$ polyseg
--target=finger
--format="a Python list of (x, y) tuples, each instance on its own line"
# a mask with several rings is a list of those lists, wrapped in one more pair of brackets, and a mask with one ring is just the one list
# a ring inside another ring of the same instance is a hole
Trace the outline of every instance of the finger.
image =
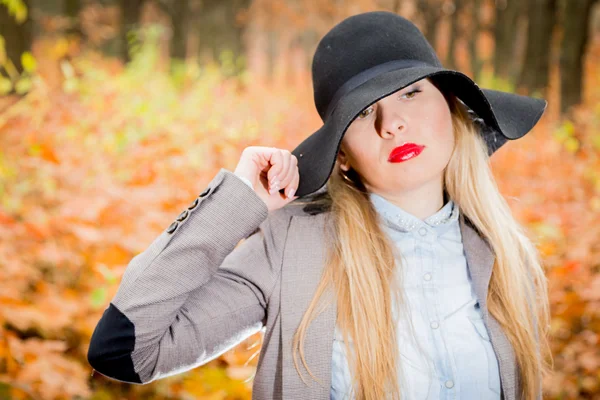
[(277, 177), (280, 184), (280, 188), (284, 188), (285, 187), (284, 180), (285, 179), (288, 172), (288, 168), (290, 163), (290, 160), (288, 154), (292, 154), (288, 151), (284, 149), (280, 149), (281, 159), (281, 168), (279, 172), (277, 173)]
[(296, 167), (296, 162), (294, 156), (289, 151), (285, 150), (283, 152), (284, 156), (286, 168), (282, 174), (281, 181), (281, 187), (284, 188), (289, 185), (294, 175), (294, 171)]
[[(285, 190), (285, 196), (293, 199), (298, 197), (294, 195), (296, 194), (295, 193), (299, 184), (299, 174), (297, 168), (294, 168), (295, 171), (292, 180), (288, 186)], [(293, 192), (291, 196), (289, 196), (289, 195), (293, 189)]]
[(282, 165), (282, 156), (281, 151), (277, 149), (271, 153), (269, 161), (271, 165), (268, 171), (267, 177), (270, 186), (274, 182), (274, 178), (281, 173)]

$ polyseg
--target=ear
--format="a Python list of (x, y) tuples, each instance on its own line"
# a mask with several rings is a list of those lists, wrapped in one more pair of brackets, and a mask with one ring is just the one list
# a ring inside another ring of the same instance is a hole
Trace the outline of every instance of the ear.
[(345, 151), (343, 143), (342, 143), (338, 152), (337, 157), (340, 167), (343, 171), (348, 171), (350, 167), (349, 166), (349, 161)]

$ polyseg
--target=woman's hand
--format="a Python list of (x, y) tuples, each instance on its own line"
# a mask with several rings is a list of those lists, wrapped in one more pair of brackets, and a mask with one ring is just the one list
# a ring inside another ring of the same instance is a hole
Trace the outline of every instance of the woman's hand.
[[(299, 183), (299, 172), (297, 166), (298, 159), (287, 150), (272, 147), (250, 146), (243, 150), (242, 154), (234, 173), (239, 176), (250, 180), (256, 193), (266, 204), (269, 211), (279, 209), (298, 197), (294, 195)], [(285, 189), (284, 194), (279, 192), (280, 189)]]

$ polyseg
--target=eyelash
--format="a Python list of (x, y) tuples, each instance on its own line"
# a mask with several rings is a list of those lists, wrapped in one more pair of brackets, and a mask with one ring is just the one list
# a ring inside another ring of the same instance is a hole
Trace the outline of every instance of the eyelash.
[[(416, 93), (420, 93), (422, 91), (419, 89), (415, 89), (409, 92), (405, 93), (405, 95), (416, 94)], [(359, 114), (356, 119), (363, 119), (367, 117), (362, 118), (360, 116), (363, 112), (368, 110), (372, 108), (374, 106), (369, 106), (368, 108), (362, 111)], [(414, 98), (414, 96), (412, 97), (410, 97), (410, 99)], [(370, 113), (366, 115), (370, 115)]]

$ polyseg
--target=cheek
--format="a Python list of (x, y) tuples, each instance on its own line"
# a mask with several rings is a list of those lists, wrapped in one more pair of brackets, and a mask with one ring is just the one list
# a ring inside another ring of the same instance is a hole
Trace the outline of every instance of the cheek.
[(437, 112), (433, 120), (434, 122), (431, 130), (432, 140), (440, 146), (440, 150), (442, 150), (446, 147), (453, 147), (454, 143), (454, 135), (452, 123), (452, 119), (449, 110), (440, 107)]
[(368, 143), (363, 143), (355, 149), (355, 164), (361, 168), (364, 172), (364, 169), (369, 169), (374, 167), (376, 162), (378, 162), (380, 155), (375, 152), (376, 147), (376, 143)]
[(368, 128), (365, 123), (365, 127), (362, 131), (356, 128), (351, 132), (351, 136), (347, 136), (346, 146), (351, 150), (351, 158), (352, 164), (359, 166), (362, 165), (371, 165), (372, 163), (378, 156), (376, 152), (378, 145), (376, 138), (376, 134), (368, 132)]

